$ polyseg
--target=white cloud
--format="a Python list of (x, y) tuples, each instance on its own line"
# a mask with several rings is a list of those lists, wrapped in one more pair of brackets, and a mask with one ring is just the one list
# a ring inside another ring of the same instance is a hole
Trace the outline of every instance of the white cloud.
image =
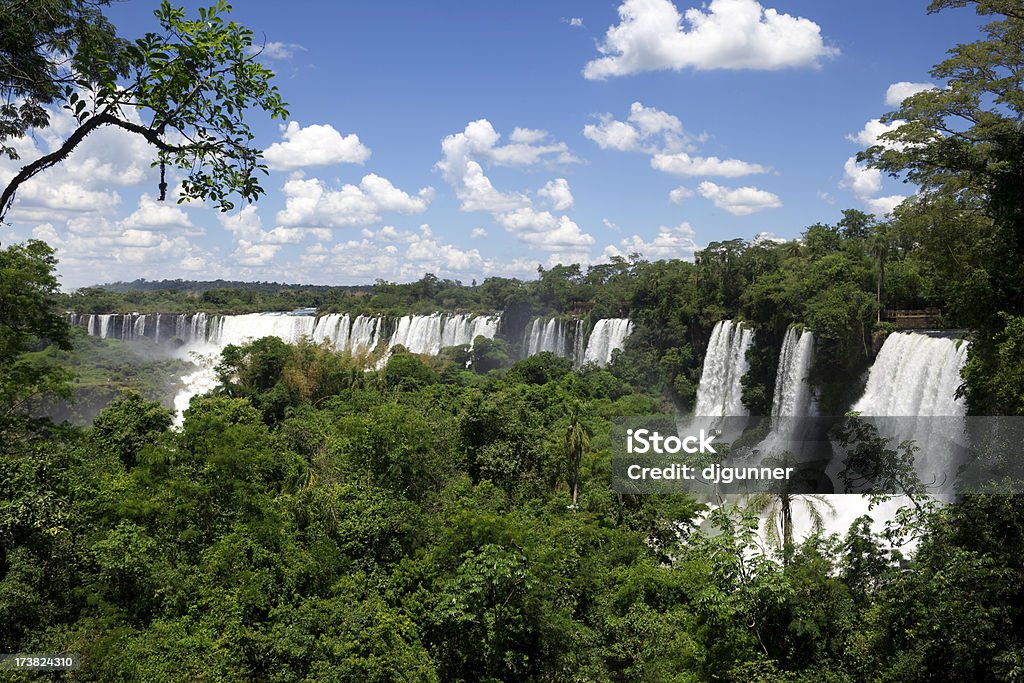
[(424, 223), (417, 232), (400, 231), (391, 226), (386, 226), (376, 231), (364, 230), (361, 238), (340, 243), (329, 248), (320, 243), (310, 246), (300, 258), (300, 263), (306, 267), (318, 267), (335, 266), (349, 281), (356, 282), (380, 277), (401, 281), (410, 281), (420, 278), (427, 271), (443, 277), (466, 278), (491, 275), (528, 276), (535, 272), (537, 262), (529, 259), (516, 259), (506, 262), (485, 258), (475, 249), (464, 249), (441, 240)]
[(381, 214), (391, 212), (414, 214), (425, 211), (433, 196), (433, 188), (427, 187), (420, 190), (417, 195), (411, 195), (397, 188), (388, 179), (372, 174), (362, 177), (359, 185), (346, 184), (337, 190), (328, 189), (316, 178), (307, 179), (297, 176), (290, 178), (283, 187), (286, 201), (285, 208), (277, 214), (277, 221), (285, 227), (345, 227), (374, 224), (382, 220)]
[(581, 232), (578, 225), (566, 216), (557, 217), (546, 211), (539, 212), (532, 208), (527, 207), (496, 216), (496, 220), (511, 233), (524, 242), (532, 246), (548, 250), (563, 248), (588, 246), (594, 244), (594, 239), (591, 235)]
[(844, 164), (844, 175), (843, 186), (849, 189), (861, 199), (878, 193), (881, 189), (881, 172), (877, 169), (868, 167), (857, 163), (856, 157), (849, 157)]
[(574, 204), (574, 198), (572, 194), (567, 180), (563, 178), (559, 178), (550, 181), (542, 188), (538, 190), (537, 194), (548, 201), (553, 209), (557, 211), (564, 211), (572, 208)]
[(645, 107), (641, 102), (632, 102), (630, 115), (625, 122), (614, 119), (610, 113), (601, 114), (598, 124), (588, 124), (584, 126), (583, 134), (604, 149), (613, 149), (621, 151), (640, 151), (648, 153), (674, 152), (692, 148), (692, 139), (684, 133), (681, 121), (675, 116), (652, 107)]
[(673, 154), (655, 154), (651, 160), (651, 166), (657, 170), (678, 175), (689, 176), (712, 176), (735, 177), (752, 174), (766, 173), (770, 170), (767, 166), (734, 159), (723, 160), (714, 156), (707, 157), (691, 156), (684, 152)]
[(882, 189), (881, 171), (857, 163), (856, 157), (849, 157), (844, 165), (844, 178), (839, 185), (850, 190), (863, 204), (870, 211), (876, 215), (881, 216), (891, 213), (894, 208), (907, 197), (899, 194), (882, 197), (875, 197)]
[(692, 68), (700, 70), (721, 69), (746, 69), (773, 70), (792, 67), (817, 67), (821, 59), (838, 55), (839, 51), (824, 44), (819, 26), (810, 20), (781, 13), (774, 9), (764, 7), (755, 0), (712, 0), (705, 9), (688, 9), (682, 17), (671, 0), (625, 0), (619, 8), (620, 23), (609, 28), (598, 50), (603, 56), (587, 63), (583, 72), (586, 79), (603, 79), (651, 70)]
[(784, 238), (779, 236), (772, 232), (768, 231), (763, 231), (756, 234), (752, 240), (752, 244), (756, 245), (766, 243), (776, 243), (780, 244), (789, 241)]
[(604, 253), (605, 259), (614, 256), (627, 256), (633, 253), (639, 253), (649, 260), (672, 259), (680, 259), (693, 260), (694, 254), (699, 248), (695, 240), (696, 235), (689, 223), (684, 222), (674, 227), (660, 226), (656, 237), (649, 242), (637, 235), (621, 240), (618, 246), (609, 246), (605, 248)]
[(573, 17), (568, 20), (569, 25), (573, 27), (583, 27), (584, 25), (582, 18), (577, 17)]
[[(118, 128), (104, 126), (83, 139), (72, 153), (63, 162), (34, 176), (19, 187), (9, 219), (14, 222), (28, 222), (39, 221), (55, 223), (65, 220), (72, 214), (92, 211), (107, 212), (121, 205), (122, 194), (113, 188), (134, 185), (149, 181), (155, 190), (159, 180), (159, 170), (148, 168), (154, 152), (141, 137)], [(0, 185), (6, 186), (24, 165), (61, 147), (77, 124), (68, 111), (50, 110), (51, 126), (36, 132), (36, 136), (8, 141), (20, 153), (20, 160), (11, 160), (4, 156), (0, 157)], [(125, 115), (134, 122), (141, 122), (134, 110), (128, 110)]]
[(602, 225), (607, 229), (614, 232), (620, 232), (621, 230), (620, 226), (606, 218), (602, 218)]
[(481, 227), (471, 229), (470, 237), (474, 239), (480, 238), (484, 238), (488, 236), (487, 230)]
[(120, 222), (120, 226), (126, 229), (149, 230), (159, 230), (178, 229), (193, 232), (195, 229), (188, 215), (177, 205), (164, 201), (158, 201), (145, 193), (140, 197), (137, 209)]
[(676, 204), (680, 204), (686, 199), (694, 196), (695, 192), (691, 189), (684, 186), (680, 186), (670, 191), (669, 196), (671, 203)]
[(709, 181), (702, 181), (698, 187), (698, 191), (703, 197), (712, 201), (715, 206), (733, 215), (749, 215), (766, 209), (781, 207), (782, 203), (777, 195), (754, 187), (743, 187), (731, 189), (717, 185)]
[(351, 134), (343, 136), (329, 124), (314, 124), (304, 128), (296, 121), (290, 121), (282, 130), (284, 141), (273, 144), (263, 152), (270, 168), (276, 170), (291, 170), (308, 166), (318, 166), (345, 163), (363, 164), (371, 155), (371, 150), (362, 144), (357, 135)]
[(937, 86), (931, 83), (922, 83), (901, 81), (891, 84), (887, 89), (885, 99), (885, 104), (894, 107), (899, 107), (902, 103), (904, 99), (920, 92), (937, 89)]
[(869, 147), (880, 144), (888, 148), (896, 150), (902, 149), (904, 145), (897, 143), (886, 142), (878, 140), (880, 135), (896, 130), (906, 122), (898, 119), (889, 124), (882, 123), (879, 119), (872, 119), (867, 122), (862, 130), (856, 134), (849, 134), (845, 137), (851, 141)]
[[(239, 248), (235, 251), (236, 255), (241, 254), (248, 258), (257, 253), (267, 254), (269, 250), (255, 250), (250, 247), (258, 245), (276, 245), (295, 244), (301, 242), (312, 230), (300, 228), (276, 227), (269, 231), (262, 230), (262, 221), (254, 205), (247, 205), (236, 213), (218, 213), (217, 217), (224, 228), (233, 234), (237, 241)], [(330, 237), (331, 232), (327, 231), (326, 238)], [(275, 249), (268, 259), (277, 253)], [(248, 262), (241, 265), (253, 265)], [(262, 263), (256, 265), (266, 265)]]
[(293, 43), (286, 43), (278, 41), (271, 41), (262, 46), (255, 45), (249, 48), (248, 52), (252, 55), (259, 55), (268, 59), (275, 60), (286, 60), (291, 58), (298, 52), (307, 50), (302, 45)]
[(895, 208), (904, 201), (907, 197), (903, 195), (890, 195), (890, 196), (866, 198), (864, 200), (865, 205), (871, 212), (877, 216), (884, 216), (892, 213)]
[(230, 258), (232, 262), (240, 266), (251, 267), (264, 267), (270, 264), (280, 249), (280, 245), (266, 244), (258, 244), (252, 243), (246, 240), (239, 240), (236, 250), (231, 254)]

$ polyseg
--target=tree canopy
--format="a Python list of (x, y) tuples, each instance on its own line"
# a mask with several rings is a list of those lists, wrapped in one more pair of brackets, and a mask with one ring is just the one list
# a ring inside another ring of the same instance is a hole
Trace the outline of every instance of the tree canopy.
[[(160, 165), (160, 198), (166, 198), (165, 166), (183, 172), (180, 200), (207, 199), (223, 211), (232, 209), (234, 195), (253, 202), (263, 193), (258, 176), (267, 170), (246, 118), (250, 109), (261, 109), (274, 118), (284, 118), (289, 114), (276, 86), (271, 83), (273, 73), (255, 58), (252, 31), (226, 18), (232, 7), (222, 0), (210, 8), (201, 8), (194, 20), (165, 0), (154, 13), (161, 29), (130, 42), (117, 37), (101, 11), (104, 0), (13, 2), (0, 10), (0, 58), (5, 67), (0, 85), (6, 100), (0, 111), (0, 143), (7, 155), (17, 159), (16, 137), (50, 122), (46, 105), (60, 105), (72, 113), (78, 124), (57, 149), (27, 163), (0, 193), (0, 221), (7, 215), (19, 186), (44, 170), (64, 160), (89, 133), (107, 125), (143, 137), (155, 150), (154, 166)], [(67, 60), (57, 56), (69, 52)]]

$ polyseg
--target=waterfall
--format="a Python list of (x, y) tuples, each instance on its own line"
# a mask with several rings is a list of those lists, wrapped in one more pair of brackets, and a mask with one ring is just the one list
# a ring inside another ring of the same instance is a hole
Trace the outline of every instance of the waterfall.
[(563, 358), (566, 354), (566, 332), (564, 322), (558, 318), (551, 318), (545, 322), (542, 318), (535, 318), (527, 328), (524, 335), (523, 346), (525, 356), (530, 356), (543, 352), (551, 352)]
[(960, 371), (966, 360), (968, 342), (911, 333), (894, 333), (888, 336), (870, 370), (864, 394), (852, 409), (866, 416), (963, 416), (966, 410), (964, 401), (955, 397), (955, 391), (961, 382)]
[(258, 313), (241, 315), (221, 316), (208, 337), (205, 333), (205, 327), (207, 320), (206, 314), (198, 313), (192, 319), (190, 340), (201, 341), (205, 339), (222, 347), (231, 344), (237, 345), (256, 339), (269, 336), (275, 336), (288, 343), (298, 342), (302, 337), (312, 337), (315, 320), (312, 316), (294, 316), (283, 313)]
[[(174, 355), (191, 361), (198, 367), (181, 378), (183, 388), (175, 398), (175, 405), (181, 412), (187, 407), (192, 396), (211, 390), (216, 384), (214, 367), (221, 351), (228, 344), (240, 345), (259, 338), (274, 336), (293, 344), (306, 337), (317, 343), (327, 342), (340, 352), (361, 353), (374, 351), (382, 339), (386, 339), (388, 349), (400, 344), (413, 353), (437, 354), (445, 346), (472, 345), (477, 336), (494, 339), (498, 331), (500, 316), (435, 313), (428, 315), (411, 315), (400, 318), (390, 338), (384, 336), (386, 324), (384, 317), (333, 313), (318, 318), (308, 309), (291, 313), (258, 313), (239, 315), (177, 314), (167, 320), (167, 333), (185, 343), (173, 351)], [(136, 340), (148, 334), (158, 342), (164, 337), (162, 314), (156, 314), (154, 325), (148, 325), (144, 313), (89, 315), (86, 323), (88, 334), (100, 337), (118, 336), (124, 340)], [(76, 324), (81, 319), (72, 312), (68, 318)]]
[(111, 321), (116, 317), (112, 314), (98, 315), (99, 321), (99, 336), (102, 338), (108, 338), (110, 335), (111, 329)]
[(698, 389), (695, 414), (704, 417), (717, 417), (746, 416), (750, 414), (742, 403), (742, 389), (741, 378), (750, 368), (745, 356), (753, 341), (753, 331), (729, 319), (717, 323), (712, 331), (704, 361)]
[(381, 329), (381, 319), (377, 317), (373, 317), (360, 315), (352, 322), (350, 332), (347, 350), (353, 353), (371, 351), (377, 346)]
[(626, 318), (600, 319), (592, 331), (583, 356), (583, 363), (595, 363), (603, 367), (610, 362), (614, 350), (621, 349), (625, 338), (632, 332), (632, 323)]
[(441, 348), (450, 346), (471, 345), (477, 336), (494, 337), (497, 331), (499, 317), (473, 316), (462, 314), (453, 315), (441, 313), (428, 315), (403, 316), (399, 321), (388, 345), (388, 349), (401, 345), (413, 353), (438, 354)]
[(573, 360), (575, 365), (579, 366), (583, 364), (586, 349), (584, 327), (584, 323), (582, 319), (576, 319), (573, 341)]
[(772, 417), (788, 416), (804, 417), (814, 414), (812, 389), (808, 381), (814, 355), (814, 336), (809, 330), (797, 331), (795, 327), (790, 327), (785, 336), (779, 358), (772, 409)]
[(968, 342), (913, 333), (893, 333), (888, 336), (869, 372), (864, 394), (851, 409), (870, 420), (881, 436), (891, 439), (892, 445), (911, 440), (919, 450), (915, 455), (914, 467), (921, 481), (929, 484), (932, 494), (949, 494), (956, 479), (956, 472), (960, 462), (959, 448), (966, 443), (965, 424), (966, 404), (954, 395), (961, 382), (960, 372), (966, 360)]

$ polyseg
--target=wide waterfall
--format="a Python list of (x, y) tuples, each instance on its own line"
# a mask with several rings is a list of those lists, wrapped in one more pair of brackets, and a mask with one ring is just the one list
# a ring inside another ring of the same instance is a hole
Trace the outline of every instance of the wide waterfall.
[(612, 361), (612, 351), (622, 348), (622, 344), (633, 330), (633, 323), (629, 322), (629, 318), (605, 318), (599, 320), (590, 334), (590, 338), (587, 342), (587, 349), (583, 353), (583, 363), (596, 363), (603, 367)]
[(753, 330), (730, 320), (717, 322), (712, 331), (704, 361), (698, 389), (695, 415), (705, 417), (737, 417), (746, 416), (750, 413), (742, 403), (742, 377), (750, 368), (745, 356), (753, 341)]
[(893, 333), (887, 338), (870, 370), (864, 395), (851, 409), (867, 416), (963, 416), (966, 410), (964, 401), (954, 395), (961, 382), (960, 373), (966, 359), (968, 343), (961, 340), (934, 337), (912, 333)]
[(790, 327), (785, 336), (779, 358), (772, 409), (772, 417), (788, 416), (803, 417), (814, 414), (812, 388), (809, 383), (809, 376), (814, 356), (814, 334), (808, 330), (799, 331), (794, 327)]
[(326, 342), (339, 351), (358, 353), (373, 352), (385, 341), (384, 353), (399, 344), (411, 352), (436, 355), (442, 347), (472, 344), (477, 337), (495, 338), (501, 316), (435, 313), (430, 315), (410, 315), (398, 319), (389, 336), (386, 331), (391, 327), (383, 316), (355, 316), (333, 313), (318, 317), (303, 310), (296, 314), (276, 312), (238, 315), (176, 314), (69, 314), (69, 324), (85, 327), (90, 335), (131, 341), (145, 337), (157, 342), (178, 339), (179, 345), (173, 353), (196, 363), (197, 369), (182, 378), (183, 389), (174, 399), (179, 412), (186, 408), (192, 396), (209, 391), (217, 384), (213, 367), (222, 349), (229, 344), (239, 345), (262, 337), (274, 336), (292, 344), (306, 337), (317, 343)]

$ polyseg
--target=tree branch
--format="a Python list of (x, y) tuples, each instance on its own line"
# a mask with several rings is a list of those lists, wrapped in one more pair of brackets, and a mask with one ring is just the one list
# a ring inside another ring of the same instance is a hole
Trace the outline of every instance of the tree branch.
[(0, 223), (3, 221), (14, 199), (16, 191), (22, 184), (36, 175), (62, 161), (92, 132), (102, 126), (111, 125), (142, 136), (145, 140), (161, 151), (171, 153), (194, 152), (208, 151), (217, 148), (216, 144), (193, 144), (182, 146), (168, 144), (160, 138), (160, 134), (156, 130), (121, 119), (108, 112), (104, 112), (89, 119), (73, 132), (60, 148), (28, 164), (19, 171), (0, 194)]

